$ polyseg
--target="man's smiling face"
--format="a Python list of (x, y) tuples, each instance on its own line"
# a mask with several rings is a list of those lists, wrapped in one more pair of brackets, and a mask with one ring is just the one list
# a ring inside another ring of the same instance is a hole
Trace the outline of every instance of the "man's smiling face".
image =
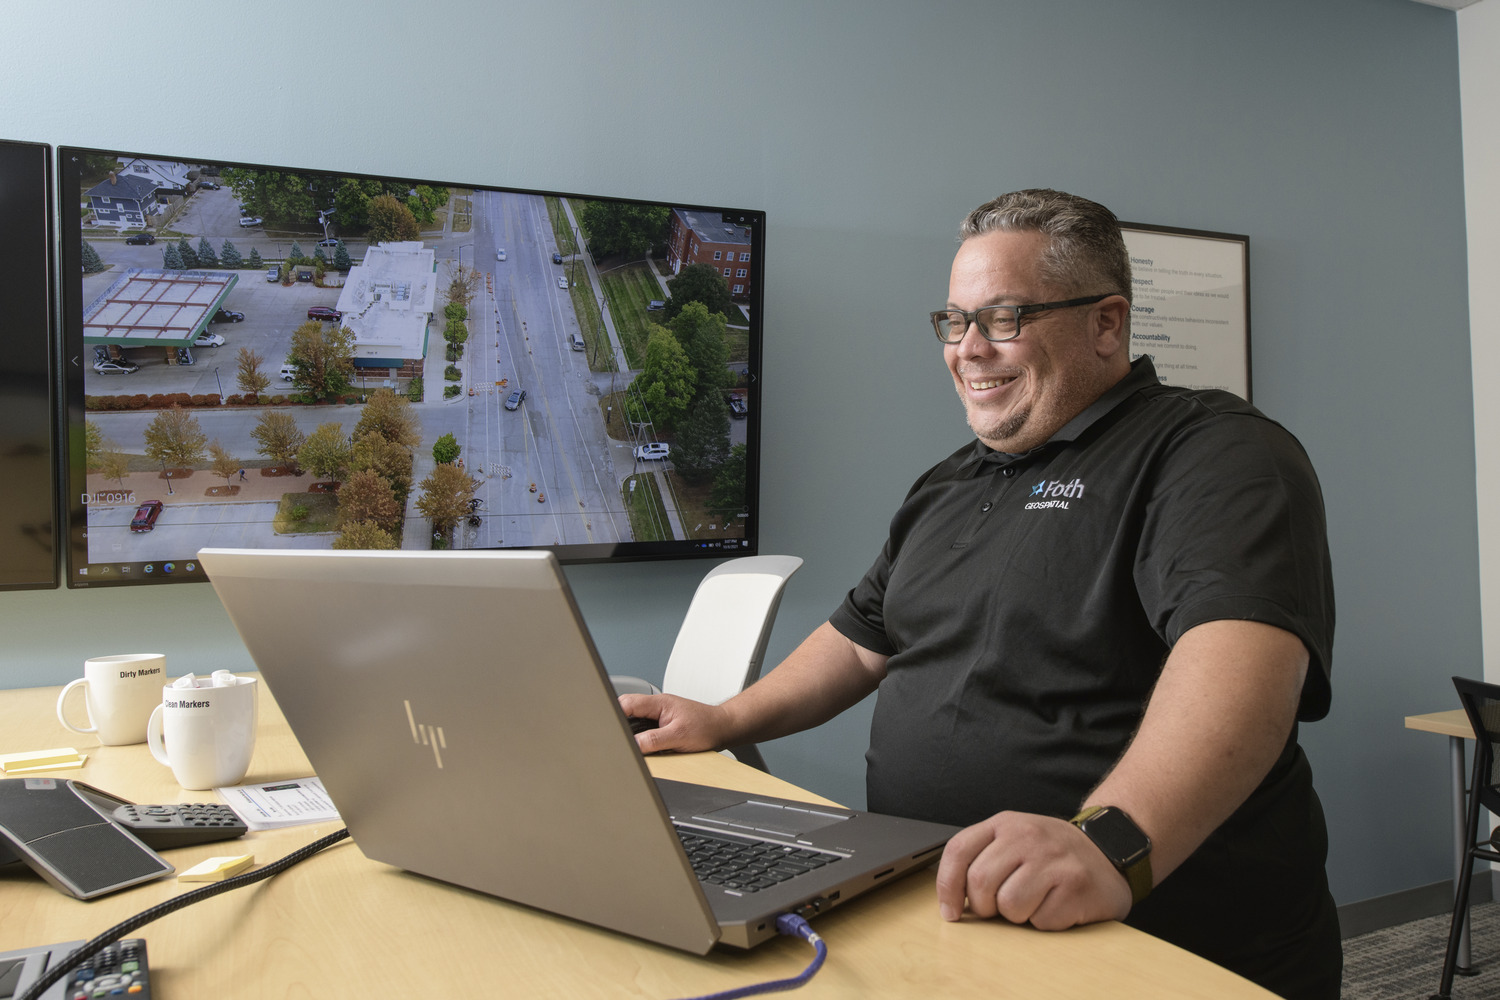
[[(1018, 453), (1037, 447), (1091, 403), (1129, 369), (1116, 336), (1100, 338), (1099, 315), (1121, 309), (1125, 300), (1115, 297), (1091, 306), (1060, 309), (1024, 317), (1017, 339), (997, 343), (985, 339), (973, 323), (958, 342), (944, 345), (944, 357), (965, 408), (969, 425), (979, 439), (995, 450)], [(952, 265), (948, 306), (969, 312), (986, 305), (1043, 303), (1103, 291), (1099, 289), (1068, 289), (1042, 280), (1037, 264), (1048, 239), (1036, 231), (996, 231), (967, 239), (961, 246)]]

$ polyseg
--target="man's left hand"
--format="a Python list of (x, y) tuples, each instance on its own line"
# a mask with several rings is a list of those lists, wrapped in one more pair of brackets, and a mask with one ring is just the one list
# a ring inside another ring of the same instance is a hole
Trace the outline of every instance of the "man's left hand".
[(1081, 924), (1126, 917), (1132, 905), (1132, 894), (1127, 881), (1083, 831), (1064, 820), (1021, 812), (1003, 812), (961, 831), (947, 843), (937, 874), (938, 903), (944, 920), (958, 920), (967, 900), (970, 911), (982, 918), (998, 916), (1015, 923), (1028, 923), (1042, 930), (1059, 930)]

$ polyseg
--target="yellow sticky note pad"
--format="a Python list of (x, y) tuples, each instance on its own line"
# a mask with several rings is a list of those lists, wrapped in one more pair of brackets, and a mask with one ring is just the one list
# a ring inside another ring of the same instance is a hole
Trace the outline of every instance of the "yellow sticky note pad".
[(254, 855), (212, 857), (179, 874), (176, 879), (180, 882), (217, 882), (238, 874), (252, 866), (254, 862)]
[(65, 747), (0, 755), (0, 772), (8, 773), (29, 769), (42, 769), (51, 767), (78, 766), (84, 758), (75, 748)]

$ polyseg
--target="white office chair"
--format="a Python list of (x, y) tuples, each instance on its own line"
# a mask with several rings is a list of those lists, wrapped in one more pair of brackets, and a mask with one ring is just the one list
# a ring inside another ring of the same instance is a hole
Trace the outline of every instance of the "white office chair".
[[(638, 677), (610, 676), (617, 694), (663, 692), (710, 704), (722, 703), (755, 681), (760, 675), (763, 658), (786, 582), (804, 561), (796, 556), (769, 555), (735, 558), (713, 569), (702, 580), (693, 597), (668, 660), (661, 689)], [(738, 760), (764, 770), (768, 770), (756, 745), (749, 744), (729, 749)]]

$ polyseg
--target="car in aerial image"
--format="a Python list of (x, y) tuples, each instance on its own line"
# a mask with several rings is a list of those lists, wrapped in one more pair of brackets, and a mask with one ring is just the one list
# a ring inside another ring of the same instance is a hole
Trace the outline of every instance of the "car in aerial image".
[(670, 448), (668, 444), (663, 442), (651, 442), (636, 446), (633, 450), (634, 458), (641, 460), (659, 460), (668, 458)]
[(340, 241), (336, 238), (323, 239), (317, 243), (317, 246), (321, 248), (330, 249), (336, 248)]
[(525, 389), (517, 389), (510, 393), (504, 404), (505, 409), (514, 411), (519, 408), (526, 397), (527, 393)]
[(650, 300), (647, 307), (648, 311), (659, 311), (665, 308), (665, 300)]
[(215, 313), (210, 322), (240, 322), (244, 320), (245, 316), (243, 312), (221, 308)]
[(131, 532), (148, 532), (152, 530), (164, 506), (161, 501), (153, 500), (139, 505), (131, 521), (130, 528)]
[(496, 257), (497, 261), (505, 261), (507, 258), (507, 251), (503, 248), (498, 248), (496, 252)]
[(226, 343), (226, 339), (221, 335), (208, 332), (204, 332), (195, 339), (192, 346), (197, 347), (218, 347), (222, 346)]
[(280, 265), (274, 265), (267, 269), (266, 278), (267, 282), (276, 282), (280, 280), (281, 274), (281, 270)]
[(563, 264), (563, 256), (558, 252), (554, 252), (551, 256), (552, 262), (555, 264)]
[(568, 280), (565, 276), (558, 278), (558, 287), (561, 289), (567, 289), (569, 286)]
[(153, 245), (156, 241), (153, 233), (149, 232), (140, 232), (129, 237), (124, 242), (128, 245)]
[(221, 187), (218, 183), (206, 180), (200, 180), (198, 185), (200, 189), (207, 190), (217, 190)]
[(325, 306), (312, 306), (307, 311), (307, 318), (315, 320), (324, 320), (336, 322), (341, 319), (341, 314), (338, 310)]
[(95, 372), (99, 374), (128, 374), (133, 373), (140, 369), (138, 365), (128, 362), (109, 360), (95, 360), (93, 367)]
[(263, 218), (254, 216), (247, 216), (239, 219), (239, 225), (243, 228), (249, 228), (263, 224)]

